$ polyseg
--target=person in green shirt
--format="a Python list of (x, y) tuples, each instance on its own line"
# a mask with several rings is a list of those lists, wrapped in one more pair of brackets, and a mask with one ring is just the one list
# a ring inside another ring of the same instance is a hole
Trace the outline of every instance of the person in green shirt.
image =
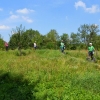
[(88, 51), (89, 59), (90, 57), (92, 61), (94, 57), (93, 57), (95, 49), (93, 45), (91, 44), (93, 43), (89, 43)]
[(64, 53), (65, 46), (63, 40), (62, 40), (60, 44), (60, 48), (62, 53)]

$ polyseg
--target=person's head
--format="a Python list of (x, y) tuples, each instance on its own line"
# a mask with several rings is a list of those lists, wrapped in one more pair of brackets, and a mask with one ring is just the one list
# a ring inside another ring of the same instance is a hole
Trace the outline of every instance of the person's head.
[(63, 42), (63, 40), (60, 41)]
[(92, 46), (92, 43), (89, 43), (90, 46)]

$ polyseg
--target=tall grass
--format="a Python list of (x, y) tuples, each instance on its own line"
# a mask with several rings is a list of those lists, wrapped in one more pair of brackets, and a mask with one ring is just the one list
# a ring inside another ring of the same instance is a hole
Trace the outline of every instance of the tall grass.
[[(66, 53), (64, 54), (62, 53), (58, 50), (35, 50), (37, 51), (31, 50), (23, 50), (23, 52), (24, 52), (22, 56), (18, 56), (18, 51), (11, 51), (11, 50), (7, 52), (3, 51), (0, 51), (0, 70), (4, 73), (9, 73), (9, 75), (7, 74), (9, 76), (10, 80), (9, 79), (10, 82), (7, 81), (10, 85), (7, 86), (9, 87), (12, 87), (14, 92), (14, 84), (10, 84), (12, 82), (12, 78), (14, 80), (18, 80), (21, 85), (17, 84), (16, 86), (23, 92), (18, 92), (18, 89), (15, 93), (12, 100), (15, 100), (14, 97), (15, 95), (15, 97), (20, 96), (19, 97), (17, 100), (25, 100), (24, 95), (26, 98), (26, 100), (99, 100), (100, 98), (100, 84), (99, 86), (100, 80), (100, 62), (98, 61), (97, 63), (91, 62), (86, 61), (86, 58), (87, 52), (82, 50), (83, 51), (65, 51)], [(3, 94), (7, 94), (7, 92), (9, 89), (9, 88), (5, 90), (5, 92), (0, 91), (2, 95), (2, 98), (8, 98)], [(11, 94), (9, 94), (8, 97), (10, 99), (1, 99), (4, 100), (11, 100)], [(25, 84), (27, 83), (26, 87), (27, 88), (21, 88), (21, 86)], [(3, 88), (8, 88), (1, 83)], [(6, 82), (7, 79), (5, 77), (4, 85), (5, 83)], [(15, 77), (16, 75), (20, 78), (19, 79)], [(25, 96), (28, 92), (30, 95)], [(0, 76), (2, 76), (3, 76), (3, 74), (0, 74)], [(24, 96), (21, 97), (20, 94)], [(0, 79), (4, 80), (3, 79), (2, 77)], [(99, 52), (98, 55), (100, 55)], [(15, 84), (16, 81), (14, 81)], [(9, 92), (13, 93), (10, 91), (9, 91)], [(27, 80), (27, 82), (26, 81), (24, 80)]]

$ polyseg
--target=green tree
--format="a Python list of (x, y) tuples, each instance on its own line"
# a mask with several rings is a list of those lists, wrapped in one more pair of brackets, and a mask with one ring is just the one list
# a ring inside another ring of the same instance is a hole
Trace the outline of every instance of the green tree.
[(46, 36), (48, 39), (48, 40), (54, 42), (58, 40), (59, 38), (59, 36), (56, 30), (52, 29), (54, 30), (50, 30), (49, 34), (48, 32)]
[(81, 36), (81, 42), (84, 43), (85, 46), (87, 47), (89, 43), (89, 42), (93, 42), (91, 43), (96, 44), (97, 38), (96, 40), (99, 30), (99, 26), (94, 24), (89, 25), (87, 24), (83, 24), (85, 25), (81, 25), (78, 29), (78, 32)]
[(47, 33), (46, 38), (45, 42), (46, 41), (47, 48), (49, 45), (49, 48), (56, 49), (57, 49), (57, 41), (59, 40), (59, 36), (56, 30), (52, 29), (52, 31), (51, 29), (49, 33)]
[(100, 50), (100, 36), (99, 34), (96, 38), (95, 45), (94, 43), (95, 49)]
[(1, 33), (0, 35), (0, 50), (4, 50), (4, 41), (1, 36)]
[(89, 42), (96, 43), (97, 41), (96, 37), (97, 39), (97, 35), (100, 30), (99, 31), (99, 26), (94, 24), (93, 24), (89, 26), (89, 33), (90, 31), (89, 38)]
[(79, 48), (80, 42), (80, 34), (76, 33), (75, 33), (72, 32), (70, 36), (71, 42), (70, 40), (71, 48), (72, 49), (77, 49), (78, 46)]
[(25, 35), (28, 39), (27, 44), (28, 42), (29, 46), (33, 46), (33, 43), (36, 41), (38, 48), (40, 47), (42, 40), (42, 35), (38, 32), (40, 31), (30, 29), (28, 30), (26, 30), (25, 34), (24, 32)]
[(9, 47), (13, 50), (15, 49), (18, 48), (18, 41), (17, 37), (18, 39), (18, 35), (19, 34), (16, 33), (12, 34), (11, 38), (10, 36)]
[(87, 43), (88, 38), (87, 40), (88, 37), (88, 30), (89, 26), (87, 24), (83, 24), (85, 25), (81, 25), (78, 29), (78, 33), (82, 36), (80, 38), (82, 43), (83, 42), (84, 44), (88, 44)]
[[(20, 27), (16, 27), (16, 29), (12, 29), (12, 33), (14, 34), (10, 37), (10, 42), (9, 42), (11, 47), (12, 46), (15, 48), (17, 46), (19, 51), (20, 55), (22, 54), (21, 51), (22, 45), (22, 41), (21, 37), (22, 35), (25, 31), (25, 27), (22, 27), (22, 25), (18, 26)], [(15, 44), (16, 46), (14, 46)]]

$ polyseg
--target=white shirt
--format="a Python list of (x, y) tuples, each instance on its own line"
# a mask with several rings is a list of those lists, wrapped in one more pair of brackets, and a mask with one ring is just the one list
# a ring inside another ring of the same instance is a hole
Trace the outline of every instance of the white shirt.
[(36, 43), (34, 43), (34, 47), (36, 47)]

